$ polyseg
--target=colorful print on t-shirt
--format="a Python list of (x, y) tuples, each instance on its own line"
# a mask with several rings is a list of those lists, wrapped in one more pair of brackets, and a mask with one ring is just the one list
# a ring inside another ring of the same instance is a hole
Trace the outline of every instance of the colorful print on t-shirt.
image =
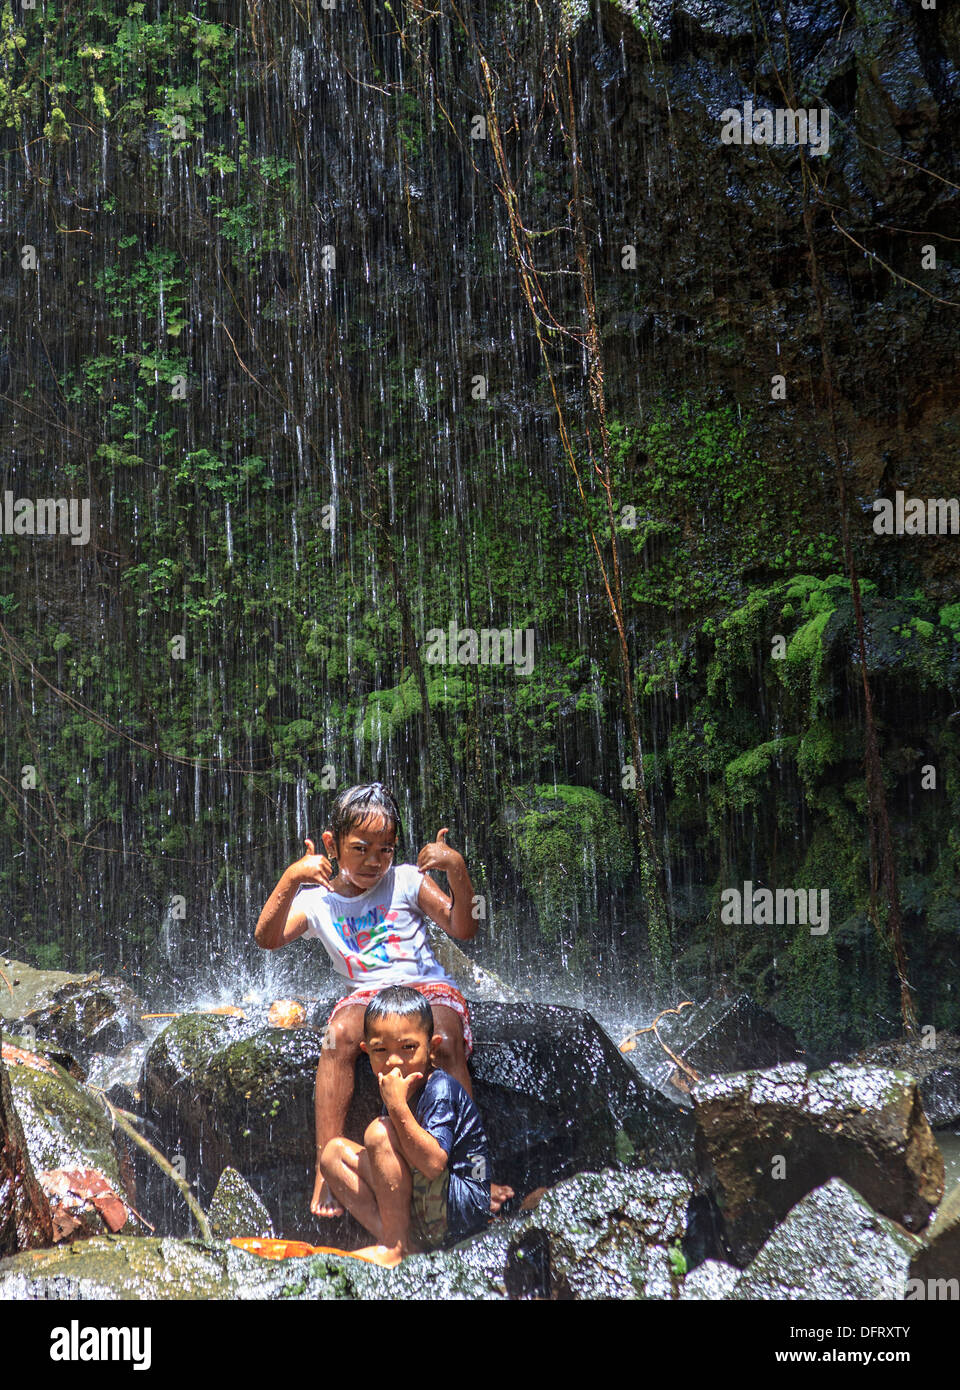
[(309, 924), (304, 936), (321, 938), (336, 970), (361, 988), (380, 987), (412, 981), (434, 980), (453, 983), (435, 959), (426, 933), (426, 920), (417, 902), (424, 875), (413, 865), (393, 865), (377, 885), (366, 893), (349, 898), (315, 887), (302, 888), (294, 902), (304, 911)]
[(391, 929), (397, 925), (398, 913), (395, 908), (385, 913), (378, 907), (374, 907), (360, 916), (336, 915), (331, 911), (332, 923), (345, 948), (343, 955), (349, 977), (353, 978), (376, 968), (376, 962), (415, 961), (418, 953)]

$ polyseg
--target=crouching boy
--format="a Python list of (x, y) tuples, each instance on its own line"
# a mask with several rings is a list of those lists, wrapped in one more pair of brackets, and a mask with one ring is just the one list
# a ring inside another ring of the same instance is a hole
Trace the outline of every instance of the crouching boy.
[(435, 1034), (431, 1007), (422, 993), (402, 985), (382, 989), (365, 1009), (363, 1048), (378, 1079), (383, 1110), (365, 1131), (363, 1146), (339, 1136), (325, 1145), (320, 1160), (322, 1172), (333, 1194), (374, 1237), (377, 1244), (357, 1252), (386, 1265), (396, 1265), (405, 1255), (446, 1246), (486, 1227), (490, 1216), (489, 1150), (480, 1115), (471, 1097), (450, 1074), (434, 1065), (433, 1058), (443, 1038)]

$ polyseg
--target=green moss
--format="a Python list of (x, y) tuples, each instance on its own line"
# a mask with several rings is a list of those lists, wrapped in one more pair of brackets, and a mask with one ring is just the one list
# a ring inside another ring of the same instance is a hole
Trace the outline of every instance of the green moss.
[(960, 603), (943, 606), (939, 611), (939, 622), (950, 631), (956, 640), (960, 640)]
[(806, 785), (811, 788), (826, 772), (827, 768), (840, 761), (844, 752), (843, 739), (831, 723), (825, 720), (816, 720), (805, 732), (800, 740), (797, 755), (797, 768)]
[(833, 608), (824, 608), (817, 615), (801, 626), (791, 639), (786, 650), (786, 661), (794, 665), (817, 665), (822, 657), (822, 637), (827, 624), (833, 612)]
[(94, 1096), (55, 1063), (51, 1063), (55, 1068), (55, 1074), (20, 1065), (8, 1068), (16, 1108), (22, 1122), (33, 1166), (36, 1170), (61, 1168), (76, 1169), (92, 1168), (102, 1173), (119, 1191), (120, 1175), (110, 1121), (104, 1108)]
[(730, 794), (731, 805), (741, 810), (769, 787), (770, 763), (795, 755), (799, 740), (794, 736), (767, 741), (731, 760), (724, 770), (725, 781)]
[(619, 886), (634, 863), (631, 839), (613, 802), (592, 789), (562, 784), (519, 789), (514, 793), (525, 809), (509, 825), (509, 841), (524, 888), (534, 903), (543, 936), (552, 941), (578, 928), (580, 917), (596, 913), (598, 886)]
[(368, 699), (360, 732), (365, 742), (370, 743), (386, 742), (404, 725), (421, 710), (421, 701), (418, 687), (413, 675), (409, 674), (401, 683), (392, 688), (373, 692)]
[(43, 133), (52, 146), (70, 142), (70, 126), (62, 110), (55, 105), (51, 111), (49, 121), (43, 126)]

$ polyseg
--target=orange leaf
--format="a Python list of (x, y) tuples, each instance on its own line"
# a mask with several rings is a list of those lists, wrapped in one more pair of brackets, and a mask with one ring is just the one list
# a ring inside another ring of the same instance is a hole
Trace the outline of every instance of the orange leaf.
[(3, 1062), (7, 1064), (19, 1064), (56, 1074), (54, 1066), (45, 1059), (37, 1054), (23, 1050), (11, 1044), (3, 1043), (0, 1047)]

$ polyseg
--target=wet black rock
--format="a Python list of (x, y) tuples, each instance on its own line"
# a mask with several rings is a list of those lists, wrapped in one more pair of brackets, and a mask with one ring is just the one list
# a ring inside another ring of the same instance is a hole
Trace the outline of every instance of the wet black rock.
[(894, 1067), (917, 1078), (924, 1111), (933, 1129), (950, 1126), (960, 1121), (960, 1038), (941, 1030), (931, 1037), (936, 1045), (929, 1047), (920, 1042), (909, 1042), (899, 1038), (883, 1042), (860, 1054), (857, 1060), (867, 1064)]
[(492, 1224), (488, 1231), (447, 1251), (409, 1257), (396, 1270), (358, 1269), (349, 1273), (357, 1297), (400, 1299), (472, 1299), (555, 1300), (673, 1298), (679, 1283), (679, 1259), (686, 1233), (686, 1215), (691, 1193), (689, 1182), (680, 1173), (611, 1172), (577, 1174), (547, 1191), (532, 1210)]
[(81, 1066), (73, 1054), (53, 1043), (48, 1043), (36, 1038), (16, 1034), (3, 1030), (2, 1042), (57, 1064), (77, 1081), (84, 1082), (88, 1080), (89, 1075), (85, 1068)]
[(913, 1077), (889, 1069), (837, 1065), (809, 1076), (800, 1064), (789, 1064), (767, 1071), (721, 1077), (701, 1084), (695, 1090), (696, 1148), (700, 1175), (718, 1205), (728, 1257), (739, 1266), (747, 1263), (782, 1219), (804, 1195), (836, 1176), (851, 1184), (874, 1209), (914, 1232), (924, 1228), (943, 1193), (944, 1163), (921, 1105)]
[(895, 1223), (876, 1213), (857, 1191), (837, 1178), (804, 1197), (783, 1220), (727, 1296), (737, 1300), (773, 1300), (882, 1299), (895, 1297), (895, 1291), (903, 1282), (919, 1242)]
[(941, 1204), (934, 1222), (924, 1234), (922, 1246), (914, 1256), (909, 1273), (911, 1279), (922, 1281), (923, 1287), (912, 1291), (913, 1296), (927, 1298), (937, 1297), (937, 1291), (929, 1286), (927, 1280), (954, 1280), (954, 1290), (947, 1290), (941, 1297), (957, 1299), (960, 1295), (957, 1283), (960, 1278), (960, 1185), (954, 1187)]

